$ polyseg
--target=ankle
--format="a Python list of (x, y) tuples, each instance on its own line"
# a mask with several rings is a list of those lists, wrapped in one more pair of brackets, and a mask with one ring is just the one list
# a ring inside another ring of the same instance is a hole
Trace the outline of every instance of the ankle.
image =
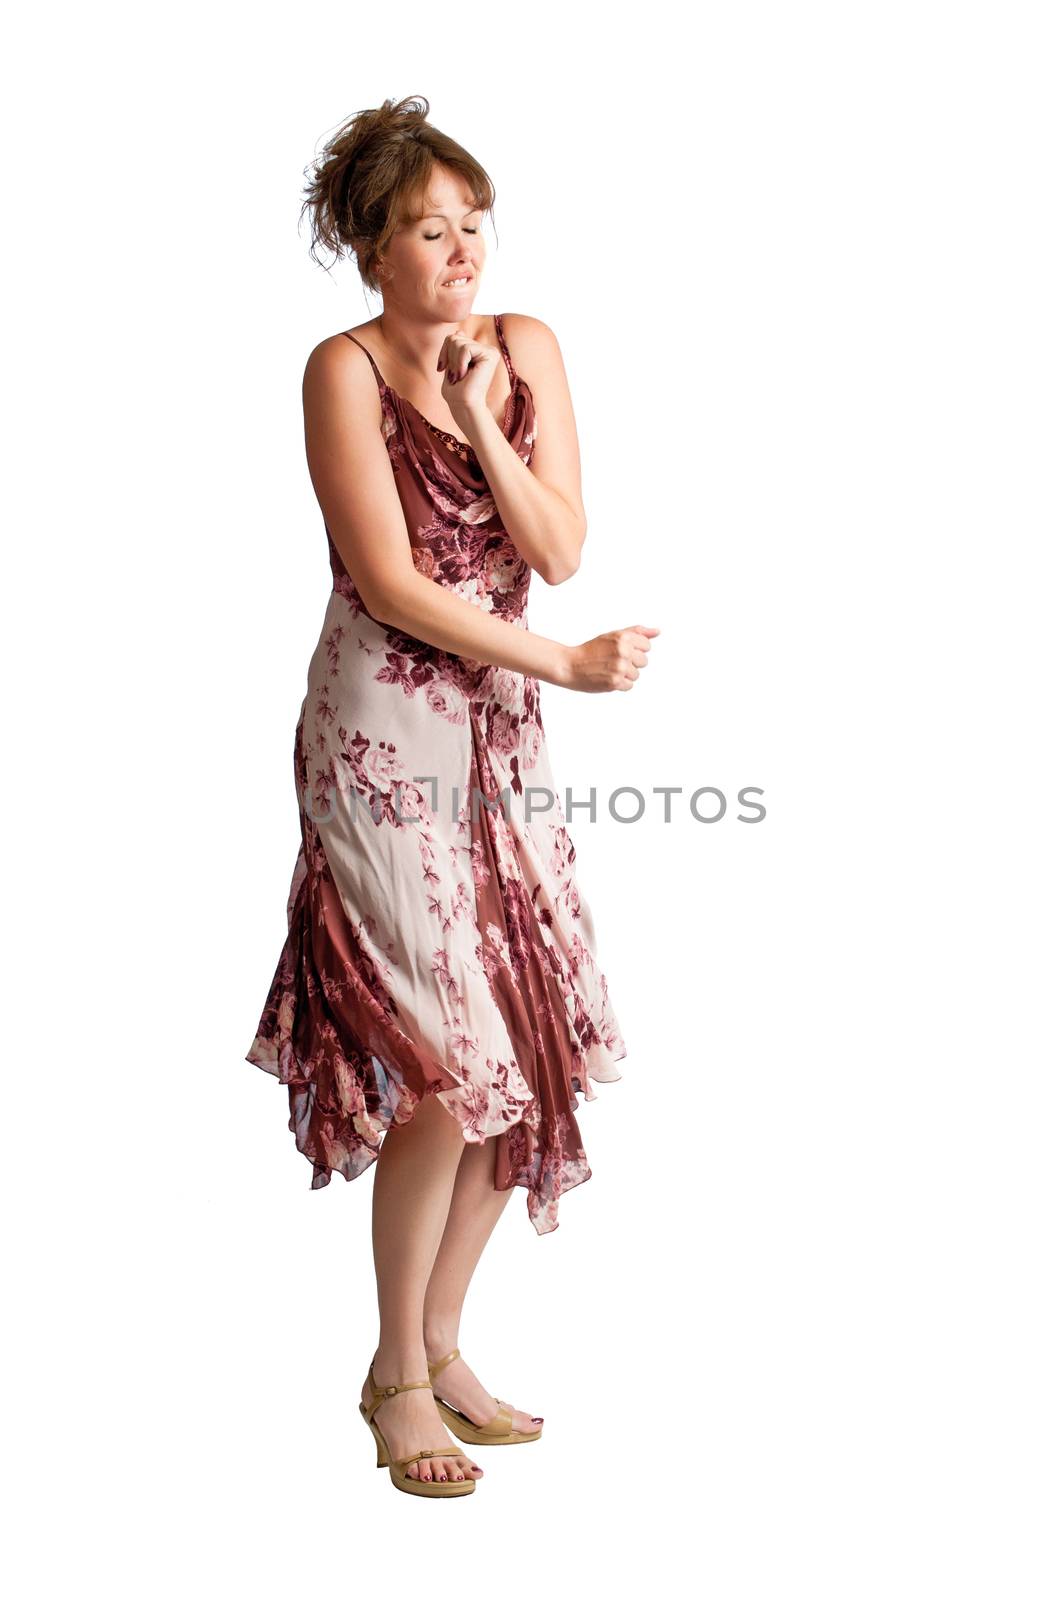
[(458, 1346), (459, 1316), (453, 1316), (425, 1322), (423, 1333), (423, 1345), (427, 1358), (430, 1362), (436, 1360)]
[(389, 1340), (382, 1335), (372, 1361), (371, 1372), (378, 1385), (402, 1383), (418, 1380), (427, 1377), (427, 1358), (423, 1340), (405, 1337)]

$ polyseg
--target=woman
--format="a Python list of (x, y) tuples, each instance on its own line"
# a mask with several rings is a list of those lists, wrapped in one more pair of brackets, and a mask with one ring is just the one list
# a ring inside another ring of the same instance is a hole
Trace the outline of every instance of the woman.
[(595, 957), (594, 926), (574, 880), (574, 852), (550, 770), (539, 709), (539, 680), (590, 693), (633, 687), (657, 628), (625, 627), (572, 647), (528, 631), (526, 603), (532, 569), (554, 585), (576, 572), (585, 531), (575, 426), (562, 361), (551, 329), (533, 317), (478, 315), (472, 311), (486, 255), (480, 226), (495, 197), (480, 164), (426, 121), (427, 101), (415, 97), (355, 116), (327, 146), (306, 189), (316, 242), (355, 255), (363, 280), (383, 295), (381, 315), (321, 342), (307, 360), (303, 391), (308, 466), (324, 518), (334, 582), (298, 722), (294, 755), (303, 834), (288, 903), (289, 933), (248, 1059), (287, 1084), (296, 1145), (313, 1164), (312, 1188), (376, 1165), (372, 1227), (381, 1327), (360, 1404), (394, 1484), (405, 1492), (449, 1496), (472, 1492), (482, 1469), (450, 1439), (481, 1445), (535, 1441), (543, 1422), (488, 1393), (455, 1348), (462, 1303), (479, 1256), (515, 1186), (527, 1188), (529, 1217), (539, 1234), (556, 1228), (559, 1195), (591, 1175), (573, 1112), (627, 1053)]

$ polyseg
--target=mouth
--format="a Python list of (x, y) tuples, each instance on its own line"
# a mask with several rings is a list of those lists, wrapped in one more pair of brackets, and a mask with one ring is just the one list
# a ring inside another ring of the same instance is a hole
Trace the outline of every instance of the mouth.
[(452, 288), (461, 289), (470, 286), (472, 282), (472, 274), (458, 276), (441, 284), (441, 288)]

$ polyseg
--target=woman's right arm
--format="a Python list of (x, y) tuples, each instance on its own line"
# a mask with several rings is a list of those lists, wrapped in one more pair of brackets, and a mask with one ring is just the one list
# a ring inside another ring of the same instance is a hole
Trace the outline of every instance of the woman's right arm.
[(307, 361), (303, 383), (304, 432), (310, 477), (326, 524), (350, 578), (373, 618), (450, 653), (510, 669), (563, 687), (594, 691), (631, 688), (645, 662), (653, 629), (627, 628), (599, 636), (583, 645), (569, 646), (503, 620), (438, 584), (415, 568), (406, 524), (388, 452), (380, 430), (381, 414), (376, 378), (367, 359), (351, 341), (337, 335), (316, 346)]

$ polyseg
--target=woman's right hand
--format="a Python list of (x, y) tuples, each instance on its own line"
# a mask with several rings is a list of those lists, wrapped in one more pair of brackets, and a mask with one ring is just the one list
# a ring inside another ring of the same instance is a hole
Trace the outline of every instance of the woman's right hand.
[(631, 689), (637, 680), (639, 671), (647, 664), (651, 638), (660, 632), (659, 628), (634, 625), (604, 633), (580, 645), (566, 647), (565, 673), (562, 687), (591, 693)]

